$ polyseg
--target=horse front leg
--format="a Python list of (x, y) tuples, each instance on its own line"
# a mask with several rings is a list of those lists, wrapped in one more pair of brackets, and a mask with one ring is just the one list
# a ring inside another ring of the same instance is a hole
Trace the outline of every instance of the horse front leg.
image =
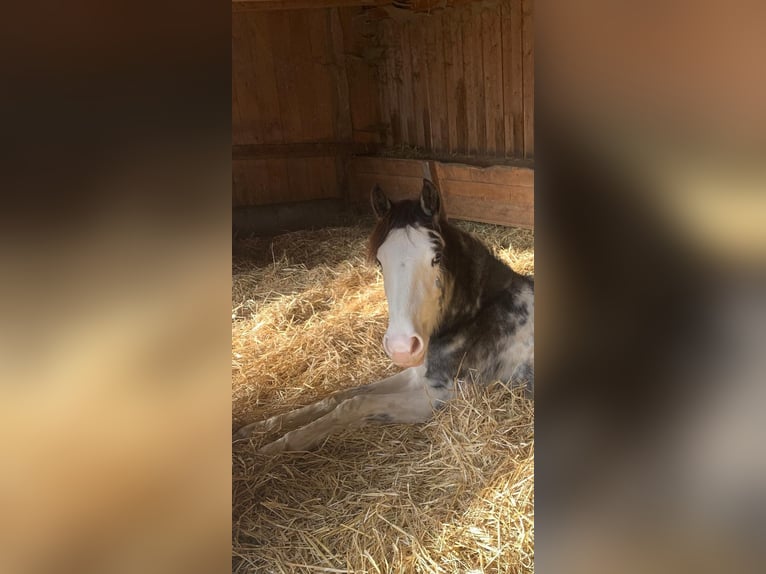
[(247, 439), (254, 435), (286, 430), (303, 426), (328, 414), (345, 401), (356, 396), (368, 394), (388, 394), (398, 392), (410, 385), (412, 381), (420, 377), (423, 367), (417, 367), (408, 369), (380, 381), (358, 387), (338, 391), (321, 400), (309, 405), (271, 417), (267, 419), (243, 426), (233, 436), (234, 441)]
[(295, 430), (291, 431), (260, 449), (260, 453), (273, 454), (285, 451), (302, 451), (309, 450), (319, 445), (330, 435), (342, 430), (359, 428), (371, 424), (421, 423), (430, 419), (435, 410), (452, 397), (452, 392), (444, 387), (432, 388), (426, 379), (419, 378), (410, 381), (405, 385), (400, 386), (398, 392), (388, 393), (372, 393), (360, 394), (346, 399), (325, 415)]

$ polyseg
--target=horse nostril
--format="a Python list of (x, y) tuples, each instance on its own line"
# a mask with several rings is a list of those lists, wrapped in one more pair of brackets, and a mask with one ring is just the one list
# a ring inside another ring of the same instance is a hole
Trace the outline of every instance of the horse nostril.
[(423, 347), (423, 343), (422, 339), (418, 336), (414, 336), (411, 340), (410, 354), (417, 355), (421, 351)]

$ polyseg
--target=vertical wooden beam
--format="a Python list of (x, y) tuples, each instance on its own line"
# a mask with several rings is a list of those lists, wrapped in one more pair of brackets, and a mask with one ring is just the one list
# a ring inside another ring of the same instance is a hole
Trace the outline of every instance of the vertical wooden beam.
[(260, 33), (269, 35), (271, 41), (274, 57), (274, 69), (280, 113), (279, 115), (283, 137), (283, 141), (292, 143), (301, 141), (302, 127), (301, 118), (299, 112), (298, 89), (296, 83), (298, 77), (296, 68), (293, 62), (290, 28), (290, 18), (294, 13), (279, 11), (266, 14), (267, 18), (264, 22), (264, 30)]
[(364, 143), (377, 143), (381, 142), (382, 123), (385, 116), (381, 110), (381, 105), (385, 100), (384, 74), (381, 73), (383, 64), (379, 59), (371, 60), (365, 57), (365, 50), (378, 47), (366, 36), (368, 26), (364, 12), (355, 7), (339, 9), (338, 13), (341, 30), (343, 62), (348, 83), (348, 87), (352, 134), (353, 141)]
[(478, 109), (477, 94), (474, 78), (474, 72), (476, 65), (474, 47), (475, 31), (472, 10), (470, 6), (461, 10), (461, 27), (463, 51), (463, 58), (462, 81), (464, 88), (465, 107), (467, 123), (467, 142), (463, 145), (468, 153), (474, 154), (478, 151), (477, 114)]
[(448, 115), (450, 120), (449, 129), (449, 152), (454, 153), (467, 152), (468, 127), (466, 105), (466, 87), (463, 72), (463, 52), (462, 33), (460, 25), (459, 12), (453, 11), (443, 16), (445, 33), (444, 41), (446, 61), (447, 99)]
[(471, 17), (473, 28), (472, 45), (473, 67), (470, 73), (475, 92), (476, 104), (476, 124), (477, 152), (481, 155), (485, 155), (487, 151), (488, 136), (486, 126), (487, 110), (486, 105), (483, 40), (484, 33), (482, 19), (483, 7), (477, 3), (471, 5)]
[(511, 9), (510, 5), (513, 0), (502, 2), (501, 9), (502, 79), (503, 102), (505, 157), (514, 157), (514, 122), (513, 118), (512, 83), (513, 78), (512, 67), (512, 40)]
[(388, 42), (387, 24), (384, 22), (378, 22), (378, 28), (379, 40), (382, 53), (382, 59), (378, 62), (377, 69), (378, 84), (379, 88), (378, 93), (378, 98), (380, 111), (381, 137), (381, 143), (385, 146), (389, 147), (393, 145), (393, 139), (390, 108), (392, 99), (391, 77), (389, 71), (389, 61), (390, 55), (387, 40)]
[(443, 18), (440, 14), (431, 16), (427, 19), (426, 34), (426, 47), (428, 75), (427, 85), (428, 91), (428, 104), (430, 111), (431, 150), (439, 152), (449, 152), (449, 107), (447, 103), (447, 95), (445, 79), (445, 45), (443, 39)]
[(486, 106), (485, 123), (486, 128), (487, 154), (495, 156), (503, 156), (505, 149), (505, 128), (503, 114), (503, 72), (501, 56), (501, 14), (499, 6), (486, 8), (482, 13), (483, 66)]
[[(347, 68), (345, 54), (345, 41), (343, 28), (341, 23), (340, 12), (339, 8), (331, 8), (329, 12), (328, 31), (331, 41), (337, 88), (336, 125), (336, 136), (342, 141), (351, 141), (353, 137), (353, 131), (349, 82), (347, 74)], [(336, 185), (339, 193), (344, 201), (348, 201), (348, 188), (345, 173), (345, 167), (348, 155), (339, 153), (334, 157), (335, 167)]]
[(330, 9), (296, 12), (295, 32), (304, 36), (306, 42), (295, 42), (300, 47), (299, 58), (300, 64), (305, 65), (305, 74), (299, 79), (298, 86), (300, 93), (300, 111), (304, 126), (303, 141), (318, 141), (337, 138), (336, 134), (339, 104), (337, 71), (334, 65), (333, 43), (330, 31)]
[(234, 143), (282, 143), (284, 139), (280, 110), (280, 101), (275, 70), (274, 47), (270, 32), (272, 15), (266, 13), (234, 14), (232, 24), (233, 43), (232, 48), (232, 80), (236, 109), (233, 120), (237, 123), (233, 124), (232, 137)]
[(400, 102), (403, 121), (403, 143), (411, 145), (417, 145), (414, 97), (414, 88), (412, 64), (411, 33), (411, 26), (407, 22), (397, 25), (399, 39), (397, 68), (398, 78), (401, 85)]
[(428, 72), (426, 63), (427, 55), (425, 44), (425, 35), (423, 29), (429, 16), (425, 15), (417, 15), (409, 27), (410, 33), (410, 46), (412, 73), (413, 105), (415, 129), (414, 140), (411, 135), (411, 144), (416, 145), (420, 148), (431, 150), (431, 141), (430, 110), (428, 100)]
[(509, 58), (510, 66), (508, 70), (508, 80), (511, 88), (510, 99), (510, 112), (513, 119), (513, 154), (517, 157), (522, 157), (524, 140), (523, 107), (522, 45), (522, 27), (521, 0), (510, 0), (510, 39), (505, 56)]
[(349, 83), (347, 75), (346, 59), (344, 53), (344, 35), (338, 8), (333, 8), (328, 11), (328, 34), (331, 41), (334, 77), (336, 84), (336, 92), (337, 104), (335, 110), (335, 136), (340, 141), (351, 141), (353, 134), (352, 126)]
[(534, 9), (533, 0), (522, 0), (523, 28), (523, 96), (524, 158), (532, 158), (534, 154), (534, 42), (533, 13)]
[(400, 145), (406, 141), (406, 123), (402, 111), (402, 100), (400, 96), (402, 88), (397, 67), (397, 61), (401, 61), (400, 39), (394, 22), (390, 20), (383, 20), (382, 25), (385, 41), (386, 55), (387, 80), (389, 91), (389, 119), (391, 127), (391, 141), (389, 145), (395, 146)]

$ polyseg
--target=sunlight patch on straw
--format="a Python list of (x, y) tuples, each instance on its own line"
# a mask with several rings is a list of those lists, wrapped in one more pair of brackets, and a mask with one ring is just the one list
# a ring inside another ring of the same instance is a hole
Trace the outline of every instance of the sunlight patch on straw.
[[(534, 405), (519, 391), (498, 383), (481, 390), (470, 385), (457, 398), (426, 424), (371, 427), (332, 436), (319, 451), (267, 457), (254, 453), (260, 443), (276, 437), (262, 436), (233, 445), (233, 571), (238, 573), (327, 572), (381, 573), (526, 572), (533, 571)], [(290, 233), (272, 239), (239, 240), (235, 247), (232, 298), (232, 407), (235, 426), (308, 404), (339, 389), (368, 383), (397, 372), (380, 347), (388, 316), (380, 272), (365, 261), (365, 242), (370, 225)], [(458, 223), (484, 240), (502, 259), (521, 273), (534, 273), (533, 232), (476, 223)]]

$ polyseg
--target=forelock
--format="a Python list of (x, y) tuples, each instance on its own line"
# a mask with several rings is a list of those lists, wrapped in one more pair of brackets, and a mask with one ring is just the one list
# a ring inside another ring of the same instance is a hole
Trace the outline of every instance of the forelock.
[(386, 215), (378, 221), (370, 236), (368, 244), (368, 259), (373, 263), (376, 259), (378, 250), (393, 229), (405, 228), (409, 226), (425, 228), (435, 247), (441, 249), (444, 243), (438, 228), (434, 224), (432, 219), (423, 213), (417, 200), (404, 200), (392, 204), (392, 207)]

